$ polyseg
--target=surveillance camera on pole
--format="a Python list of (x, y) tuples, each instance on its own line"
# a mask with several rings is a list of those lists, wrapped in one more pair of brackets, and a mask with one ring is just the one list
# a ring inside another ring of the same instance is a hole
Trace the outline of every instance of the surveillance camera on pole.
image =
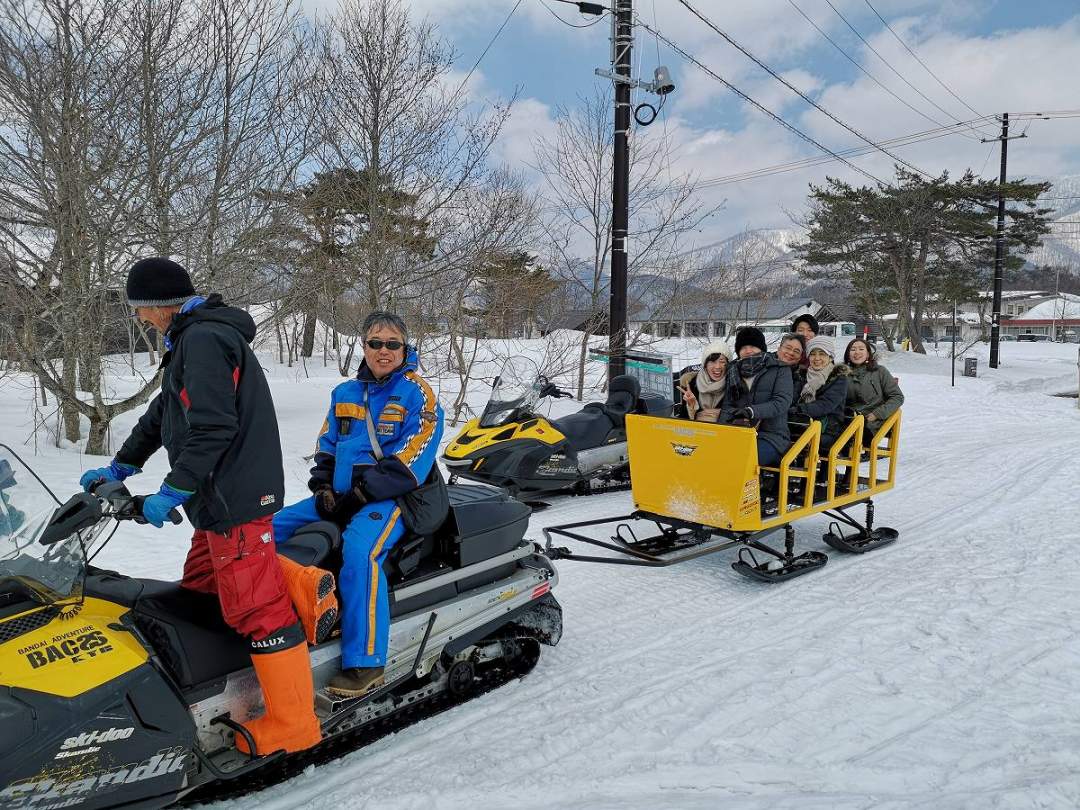
[(657, 95), (664, 96), (674, 92), (676, 86), (671, 78), (669, 69), (665, 66), (661, 65), (654, 70), (654, 80), (651, 84), (644, 86), (650, 91)]

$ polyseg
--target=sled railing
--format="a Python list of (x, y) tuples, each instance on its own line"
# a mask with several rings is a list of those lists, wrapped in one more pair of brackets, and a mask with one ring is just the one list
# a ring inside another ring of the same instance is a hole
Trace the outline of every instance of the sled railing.
[[(733, 532), (758, 532), (777, 528), (801, 518), (863, 502), (895, 486), (901, 416), (899, 410), (880, 425), (868, 446), (864, 446), (865, 420), (858, 414), (826, 451), (821, 448), (821, 425), (815, 419), (793, 443), (776, 467), (762, 467), (757, 464), (756, 432), (749, 428), (637, 415), (627, 416), (628, 451), (635, 508), (641, 512)], [(761, 473), (769, 473), (776, 481), (766, 494), (776, 503), (763, 511)], [(824, 491), (817, 486), (824, 479)]]

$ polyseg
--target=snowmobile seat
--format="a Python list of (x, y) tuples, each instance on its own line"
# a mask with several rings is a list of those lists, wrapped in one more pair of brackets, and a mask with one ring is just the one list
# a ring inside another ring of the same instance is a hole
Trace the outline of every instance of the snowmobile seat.
[(335, 569), (340, 567), (339, 555), (342, 544), (341, 532), (337, 525), (328, 521), (318, 521), (301, 527), (286, 542), (278, 544), (276, 548), (278, 554), (285, 556), (302, 565), (326, 567)]
[(620, 375), (613, 378), (610, 383), (607, 399), (604, 405), (604, 409), (615, 425), (620, 428), (624, 427), (626, 414), (636, 412), (641, 392), (639, 380), (629, 375)]
[(144, 579), (142, 592), (133, 609), (133, 616), (138, 627), (151, 643), (180, 686), (185, 689), (223, 678), (230, 673), (251, 666), (249, 642), (225, 623), (217, 596), (181, 588), (179, 583)]
[(569, 444), (574, 450), (579, 451), (602, 446), (606, 441), (611, 431), (616, 428), (616, 424), (602, 403), (590, 403), (578, 412), (554, 420), (550, 423), (565, 436)]

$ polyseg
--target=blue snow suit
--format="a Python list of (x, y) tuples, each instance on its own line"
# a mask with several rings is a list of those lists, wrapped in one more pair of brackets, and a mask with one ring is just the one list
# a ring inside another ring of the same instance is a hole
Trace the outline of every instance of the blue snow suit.
[[(369, 502), (350, 520), (343, 533), (343, 563), (339, 578), (342, 601), (342, 668), (385, 667), (390, 625), (388, 590), (382, 564), (391, 548), (406, 533), (395, 499), (418, 487), (432, 471), (443, 430), (444, 413), (429, 385), (418, 375), (416, 353), (409, 348), (403, 365), (379, 382), (363, 363), (354, 379), (338, 385), (332, 393), (329, 411), (318, 443), (311, 483), (312, 490), (330, 483), (338, 496), (359, 485)], [(311, 497), (282, 509), (273, 517), (276, 542), (284, 542), (302, 525), (321, 519)], [(373, 455), (365, 418), (365, 391), (384, 458), (380, 461)]]

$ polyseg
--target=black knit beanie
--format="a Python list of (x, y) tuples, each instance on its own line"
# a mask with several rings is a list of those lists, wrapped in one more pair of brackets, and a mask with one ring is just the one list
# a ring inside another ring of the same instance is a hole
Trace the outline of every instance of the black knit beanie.
[(129, 270), (126, 286), (126, 292), (129, 304), (133, 307), (162, 307), (182, 304), (192, 297), (196, 295), (191, 279), (186, 270), (179, 264), (163, 257), (152, 257), (138, 260)]
[(735, 340), (735, 351), (737, 356), (743, 346), (757, 346), (763, 353), (768, 351), (766, 340), (762, 331), (756, 327), (748, 326), (742, 328), (737, 332)]

